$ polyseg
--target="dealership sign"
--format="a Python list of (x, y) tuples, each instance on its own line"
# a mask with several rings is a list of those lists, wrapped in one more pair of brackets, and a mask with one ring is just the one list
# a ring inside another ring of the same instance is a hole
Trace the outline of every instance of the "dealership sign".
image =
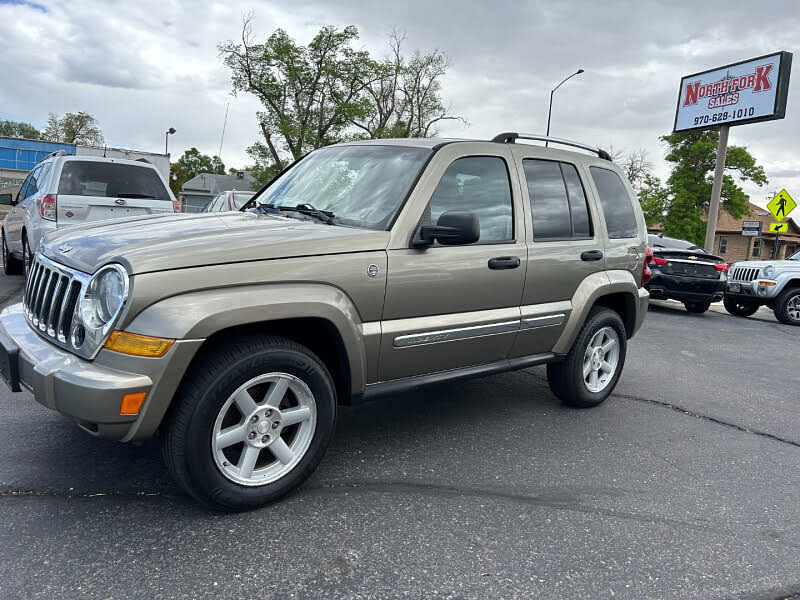
[(674, 125), (674, 132), (712, 128), (724, 125), (732, 125), (785, 118), (792, 54), (787, 52), (780, 52), (682, 77)]

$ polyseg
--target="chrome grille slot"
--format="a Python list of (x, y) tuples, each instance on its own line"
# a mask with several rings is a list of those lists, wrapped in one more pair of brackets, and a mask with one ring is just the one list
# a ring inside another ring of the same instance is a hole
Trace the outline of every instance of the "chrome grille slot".
[(74, 317), (82, 292), (91, 277), (54, 262), (37, 253), (33, 263), (23, 297), (24, 313), (31, 327), (60, 346), (75, 350), (70, 346), (69, 338), (74, 321)]
[(69, 287), (69, 292), (63, 304), (57, 331), (57, 337), (62, 343), (66, 343), (68, 335), (70, 331), (76, 306), (78, 301), (81, 289), (81, 284), (77, 281), (72, 281)]

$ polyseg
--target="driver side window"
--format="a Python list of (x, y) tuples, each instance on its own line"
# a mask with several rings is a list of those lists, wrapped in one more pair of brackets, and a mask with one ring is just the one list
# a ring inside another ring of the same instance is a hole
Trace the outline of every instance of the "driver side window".
[(455, 210), (471, 211), (478, 217), (480, 225), (480, 237), (477, 244), (514, 241), (512, 198), (508, 171), (505, 160), (498, 157), (476, 156), (457, 159), (447, 168), (431, 198), (429, 205), (431, 222), (435, 224), (442, 213)]

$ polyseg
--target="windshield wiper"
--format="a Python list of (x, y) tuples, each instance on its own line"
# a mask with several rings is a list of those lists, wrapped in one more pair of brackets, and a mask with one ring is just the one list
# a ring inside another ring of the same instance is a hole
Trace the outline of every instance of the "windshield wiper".
[(312, 216), (329, 225), (334, 225), (335, 214), (329, 211), (324, 211), (319, 209), (308, 203), (299, 204), (293, 207), (291, 206), (276, 206), (270, 203), (271, 204), (262, 204), (258, 207), (285, 212), (297, 212), (305, 215)]

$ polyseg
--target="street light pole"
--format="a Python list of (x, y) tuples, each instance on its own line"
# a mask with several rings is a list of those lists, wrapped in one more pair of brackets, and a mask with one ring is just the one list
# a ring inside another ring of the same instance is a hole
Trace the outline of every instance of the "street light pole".
[[(546, 136), (549, 137), (550, 133), (550, 128), (552, 108), (553, 98), (554, 92), (569, 79), (584, 72), (584, 69), (579, 69), (574, 73), (573, 73), (560, 82), (556, 87), (551, 90), (550, 95), (550, 100), (548, 113), (547, 126)], [(550, 143), (546, 141), (546, 148)]]
[(175, 128), (171, 127), (165, 132), (165, 154), (168, 155), (168, 136), (175, 133), (176, 132)]

